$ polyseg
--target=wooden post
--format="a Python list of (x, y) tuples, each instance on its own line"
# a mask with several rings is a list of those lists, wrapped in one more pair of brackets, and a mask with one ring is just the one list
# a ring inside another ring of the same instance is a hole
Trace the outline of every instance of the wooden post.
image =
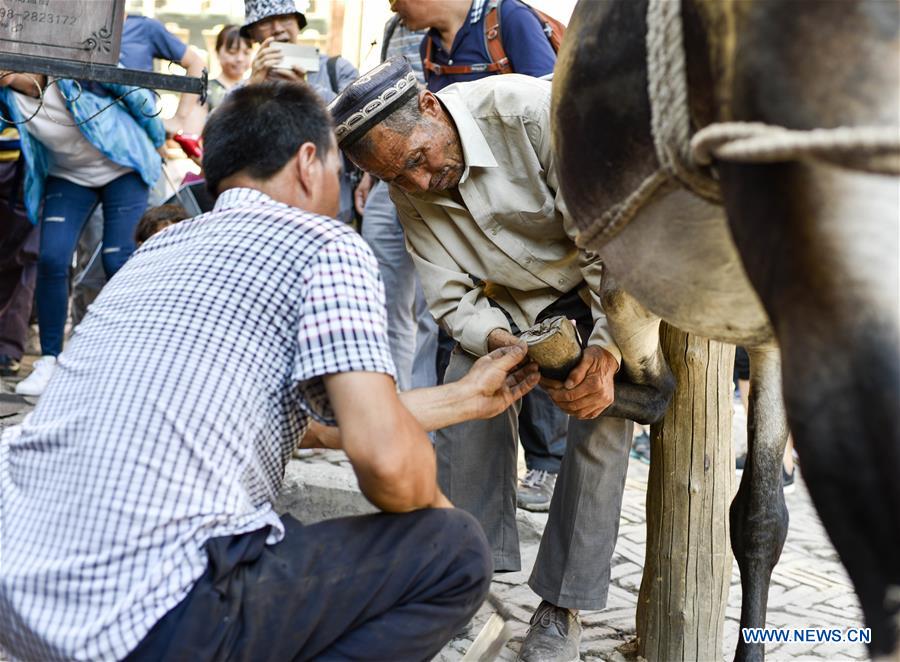
[(651, 458), (647, 499), (647, 536), (645, 564), (637, 609), (638, 653), (651, 662), (721, 660), (724, 620), (733, 562), (729, 536), (728, 510), (734, 491), (735, 472), (732, 438), (732, 378), (734, 347), (687, 334), (664, 323), (661, 328), (661, 346), (677, 382), (673, 400), (663, 421), (651, 429)]

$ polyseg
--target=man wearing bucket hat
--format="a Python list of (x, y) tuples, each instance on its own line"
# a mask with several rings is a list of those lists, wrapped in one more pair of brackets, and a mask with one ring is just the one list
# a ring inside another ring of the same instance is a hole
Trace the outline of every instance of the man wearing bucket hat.
[[(529, 586), (542, 598), (518, 657), (527, 662), (558, 662), (578, 659), (581, 628), (577, 610), (605, 608), (629, 454), (632, 422), (600, 415), (613, 400), (613, 377), (619, 367), (620, 353), (607, 327), (599, 296), (603, 274), (600, 260), (578, 250), (573, 239), (575, 229), (561, 196), (550, 136), (551, 82), (514, 74), (451, 85), (435, 94), (420, 88), (407, 62), (395, 57), (351, 84), (330, 106), (340, 147), (358, 166), (388, 183), (432, 314), (459, 344), (451, 357), (444, 383), (461, 378), (478, 356), (518, 341), (514, 334), (544, 319), (561, 315), (577, 322), (585, 345), (582, 359), (562, 381), (542, 380), (555, 405), (570, 415), (567, 447)], [(519, 571), (521, 564), (516, 518), (517, 411), (512, 407), (492, 419), (453, 425), (437, 431), (438, 481), (450, 500), (479, 519), (492, 546), (495, 571)]]
[(296, 44), (300, 33), (308, 24), (305, 15), (297, 10), (294, 0), (245, 0), (245, 21), (240, 34), (262, 45), (253, 59), (250, 82), (261, 82), (267, 79), (279, 79), (295, 81), (303, 80), (312, 85), (326, 103), (335, 98), (339, 92), (359, 76), (358, 70), (347, 60), (341, 57), (330, 58), (326, 53), (319, 56), (319, 66), (317, 71), (306, 71), (296, 66), (290, 69), (276, 68), (283, 58), (282, 52), (276, 47), (272, 47), (275, 42)]
[[(323, 101), (327, 103), (360, 75), (358, 71), (347, 59), (320, 54), (318, 71), (308, 71), (296, 66), (289, 69), (278, 67), (284, 56), (275, 43), (297, 44), (301, 31), (308, 25), (305, 15), (297, 10), (294, 0), (245, 0), (245, 22), (241, 29), (241, 35), (259, 43), (260, 47), (254, 57), (249, 82), (256, 83), (271, 80), (304, 81), (312, 86)], [(338, 218), (345, 222), (352, 222), (354, 215), (354, 194), (358, 181), (358, 173), (345, 162), (344, 172), (341, 178), (341, 202)]]

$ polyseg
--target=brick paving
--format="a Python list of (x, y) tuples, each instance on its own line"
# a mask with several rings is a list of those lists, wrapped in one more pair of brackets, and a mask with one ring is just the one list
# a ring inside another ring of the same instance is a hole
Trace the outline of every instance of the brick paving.
[[(844, 628), (862, 626), (861, 612), (847, 576), (814, 511), (798, 469), (797, 490), (786, 497), (791, 519), (790, 528), (781, 559), (774, 571), (769, 597), (768, 625), (778, 627), (803, 627)], [(584, 633), (581, 648), (582, 659), (623, 661), (636, 658), (633, 651), (635, 609), (643, 564), (645, 536), (645, 501), (648, 467), (632, 459), (626, 483), (619, 538), (614, 557), (608, 607), (601, 612), (583, 612)], [(539, 600), (527, 586), (527, 578), (538, 547), (539, 536), (547, 516), (519, 511), (524, 571), (496, 576), (491, 588), (510, 609), (515, 619), (512, 625), (513, 637), (498, 659), (514, 661), (527, 627), (527, 621)], [(790, 644), (767, 646), (767, 660), (867, 660), (866, 649), (860, 644)], [(723, 659), (731, 659), (737, 638), (740, 607), (740, 584), (735, 564), (725, 626)], [(492, 612), (484, 606), (476, 616), (467, 633), (451, 641), (436, 659), (442, 662), (459, 661)], [(11, 398), (11, 381), (0, 386), (0, 427), (18, 423), (30, 408), (29, 404)], [(303, 473), (316, 471), (316, 466), (326, 463), (350, 472), (349, 465), (340, 453), (324, 452), (296, 462)], [(735, 422), (737, 443), (741, 444), (742, 411), (738, 411)]]

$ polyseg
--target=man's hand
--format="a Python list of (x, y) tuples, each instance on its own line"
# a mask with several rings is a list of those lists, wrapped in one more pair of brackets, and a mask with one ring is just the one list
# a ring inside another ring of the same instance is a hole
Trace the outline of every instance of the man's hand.
[(491, 418), (501, 413), (536, 386), (540, 377), (537, 365), (532, 362), (515, 369), (526, 357), (527, 347), (523, 341), (518, 340), (516, 344), (502, 347), (479, 359), (458, 383), (471, 391), (469, 398), (474, 409), (473, 414), (475, 418)]
[(354, 192), (354, 200), (355, 208), (359, 215), (363, 216), (366, 202), (373, 185), (373, 177), (368, 173), (365, 172)]
[(275, 42), (272, 36), (263, 41), (251, 64), (251, 70), (250, 83), (262, 83), (271, 76), (291, 80), (305, 80), (306, 72), (296, 66), (293, 70), (281, 69), (274, 69), (283, 59), (282, 51), (277, 47), (273, 45)]
[(300, 66), (294, 65), (291, 69), (277, 68), (270, 69), (268, 75), (269, 79), (275, 79), (298, 83), (306, 82), (307, 72)]
[(513, 346), (519, 346), (523, 344), (523, 341), (509, 332), (503, 329), (497, 328), (490, 332), (487, 339), (487, 343), (488, 351), (491, 352), (502, 347)]
[(340, 434), (340, 430), (336, 427), (324, 425), (314, 420), (310, 420), (308, 430), (297, 447), (306, 449), (319, 448), (338, 450), (342, 449)]
[(541, 379), (541, 384), (560, 409), (570, 415), (583, 420), (596, 418), (613, 402), (614, 396), (613, 378), (618, 366), (614, 357), (608, 351), (596, 346), (589, 346), (584, 350), (582, 360), (571, 372), (564, 383), (547, 378)]

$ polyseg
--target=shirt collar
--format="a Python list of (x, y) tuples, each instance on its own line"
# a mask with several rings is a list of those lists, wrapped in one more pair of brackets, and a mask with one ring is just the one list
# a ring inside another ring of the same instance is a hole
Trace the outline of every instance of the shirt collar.
[(466, 182), (471, 167), (498, 167), (497, 162), (484, 135), (459, 94), (460, 85), (453, 85), (440, 92), (436, 95), (452, 118), (454, 122), (461, 141), (465, 164), (465, 168), (460, 183)]
[(228, 189), (219, 195), (214, 206), (213, 211), (217, 212), (242, 206), (246, 206), (247, 203), (276, 204), (281, 204), (274, 200), (269, 196), (259, 190), (243, 187), (237, 187)]

